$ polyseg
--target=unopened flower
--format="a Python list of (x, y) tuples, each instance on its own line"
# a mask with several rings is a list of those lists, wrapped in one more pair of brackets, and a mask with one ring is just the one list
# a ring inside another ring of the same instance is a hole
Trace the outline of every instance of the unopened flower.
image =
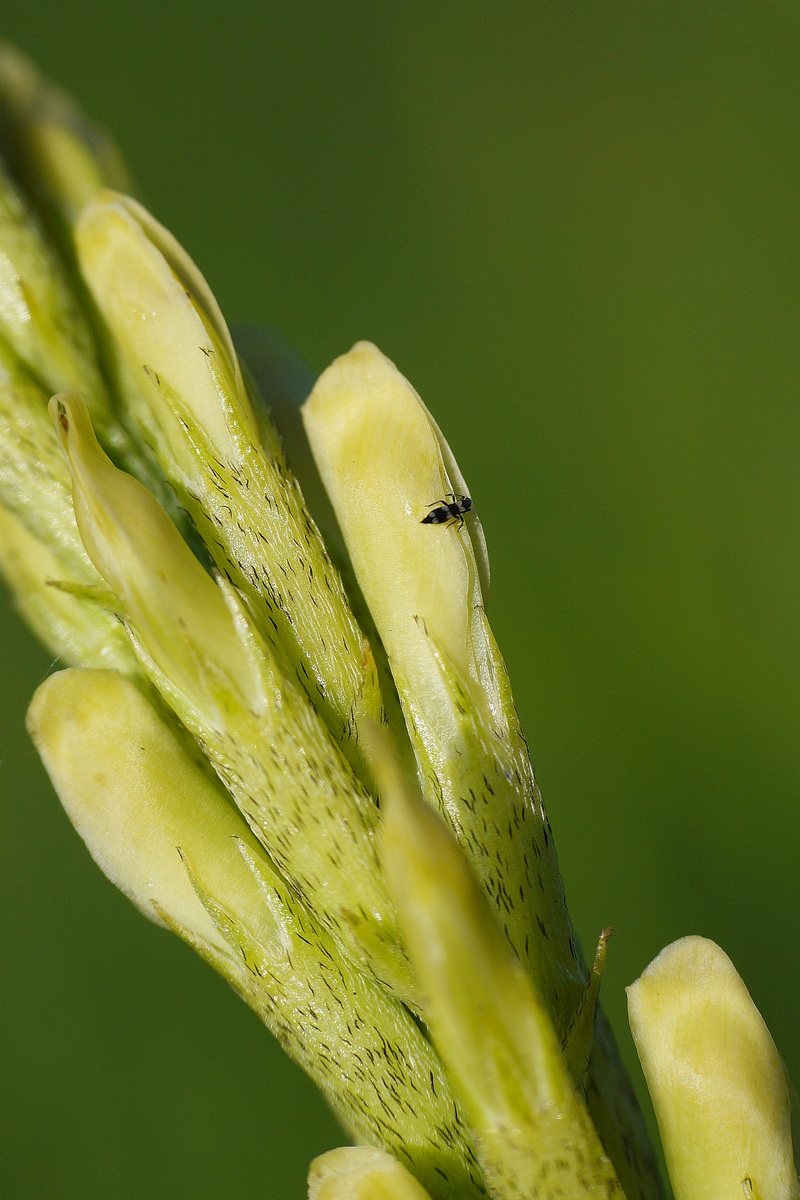
[(631, 1027), (653, 1101), (676, 1200), (795, 1200), (800, 1193), (792, 1146), (790, 1089), (781, 1059), (762, 1018), (728, 956), (712, 940), (688, 936), (666, 947), (627, 991)]

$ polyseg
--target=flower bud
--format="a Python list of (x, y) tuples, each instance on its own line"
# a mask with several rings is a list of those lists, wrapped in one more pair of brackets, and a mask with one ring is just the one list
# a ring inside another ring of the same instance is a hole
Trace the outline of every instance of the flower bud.
[(359, 582), (388, 655), (428, 799), (446, 818), (463, 848), (513, 948), (532, 973), (562, 1033), (568, 1028), (586, 984), (574, 944), (550, 831), (519, 726), (504, 665), (484, 614), (484, 591), (488, 576), (483, 538), (475, 513), (439, 525), (422, 522), (433, 503), (467, 490), (446, 442), (414, 389), (375, 346), (361, 342), (322, 374), (302, 412), (316, 462), (333, 504)]
[(505, 939), (455, 839), (440, 817), (413, 790), (386, 751), (379, 759), (383, 813), (383, 846), (387, 875), (423, 997), (422, 1010), (437, 1049), (467, 1113), (490, 1194), (509, 1200), (587, 1195), (623, 1196), (615, 1172), (601, 1145), (583, 1100), (576, 1093), (548, 1009)]
[(782, 1063), (765, 1023), (728, 956), (712, 941), (699, 937), (686, 937), (666, 947), (628, 990), (629, 1020), (657, 1117), (675, 1200), (794, 1200), (800, 1194), (793, 1156), (789, 1091)]
[(113, 667), (136, 674), (138, 666), (127, 639), (117, 620), (88, 595), (105, 585), (87, 555), (77, 529), (71, 495), (71, 480), (47, 411), (47, 396), (0, 338), (0, 568), (18, 608), (48, 649), (69, 664)]
[(308, 1181), (308, 1200), (430, 1200), (429, 1194), (401, 1163), (385, 1152), (369, 1146), (356, 1146), (333, 1150), (312, 1161)]
[(241, 817), (188, 755), (173, 732), (137, 688), (114, 672), (70, 670), (53, 675), (37, 690), (28, 712), (28, 728), (66, 811), (100, 868), (148, 918), (164, 925), (163, 913), (200, 941), (206, 949), (235, 963), (235, 956), (198, 899), (188, 878), (180, 852), (192, 857), (211, 891), (217, 892), (260, 932), (264, 921), (257, 890), (233, 839), (242, 838), (255, 848), (255, 843)]
[(155, 448), (164, 471), (196, 526), (219, 570), (244, 594), (261, 633), (317, 709), (363, 779), (367, 776), (359, 739), (363, 721), (381, 718), (380, 690), (371, 653), (349, 609), (340, 580), (305, 509), (296, 482), (287, 469), (277, 434), (267, 422), (256, 423), (229, 332), (207, 283), (174, 238), (137, 203), (113, 193), (103, 193), (86, 209), (76, 231), (81, 267), (135, 384), (133, 414)]

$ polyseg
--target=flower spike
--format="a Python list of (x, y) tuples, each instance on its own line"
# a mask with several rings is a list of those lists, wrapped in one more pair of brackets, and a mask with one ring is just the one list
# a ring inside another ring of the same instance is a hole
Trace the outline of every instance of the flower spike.
[[(598, 999), (608, 932), (604, 931), (590, 972), (573, 935), (553, 841), (502, 659), (486, 616), (490, 572), (477, 503), (432, 415), (394, 365), (373, 344), (360, 342), (313, 383), (276, 339), (249, 329), (234, 342), (212, 291), (181, 245), (127, 191), (127, 172), (112, 142), (22, 56), (0, 40), (0, 567), (18, 607), (51, 651), (75, 667), (46, 680), (31, 702), (28, 727), (67, 812), (105, 874), (148, 916), (179, 935), (223, 975), (315, 1082), (355, 1144), (315, 1159), (308, 1177), (313, 1200), (664, 1200), (636, 1099)], [(727, 958), (711, 943), (689, 939), (665, 950), (630, 991), (631, 1022), (658, 1115), (678, 1200), (800, 1200), (792, 1155), (788, 1085), (769, 1035)]]

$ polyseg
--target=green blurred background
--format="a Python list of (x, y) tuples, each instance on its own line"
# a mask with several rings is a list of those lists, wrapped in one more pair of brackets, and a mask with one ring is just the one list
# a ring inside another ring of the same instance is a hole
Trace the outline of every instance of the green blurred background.
[[(619, 3), (249, 2), (5, 0), (1, 28), (118, 135), (144, 199), (198, 260), (230, 320), (268, 321), (318, 370), (360, 338), (374, 339), (416, 385), (451, 440), (488, 533), (494, 583), (491, 608), (557, 838), (573, 916), (587, 948), (605, 923), (616, 927), (603, 995), (629, 1057), (623, 988), (670, 939), (697, 931), (720, 941), (738, 966), (800, 1084), (797, 849), (800, 844), (800, 507), (797, 325), (800, 71), (797, 4)], [(0, 929), (0, 1195), (6, 1200), (300, 1199), (309, 1158), (342, 1140), (322, 1102), (228, 988), (174, 939), (148, 925), (99, 874), (61, 812), (22, 728), (28, 696), (52, 667), (1, 598)]]

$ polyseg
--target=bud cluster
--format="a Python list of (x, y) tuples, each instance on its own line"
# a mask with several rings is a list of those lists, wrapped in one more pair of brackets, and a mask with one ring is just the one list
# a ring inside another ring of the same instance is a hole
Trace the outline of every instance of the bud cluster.
[[(638, 1107), (598, 1000), (608, 930), (589, 969), (572, 931), (552, 837), (501, 657), (487, 620), (489, 567), (482, 530), (451, 449), (415, 390), (373, 344), (359, 343), (324, 372), (308, 395), (266, 337), (250, 332), (241, 358), (208, 284), (180, 245), (135, 199), (113, 142), (14, 50), (0, 48), (0, 569), (21, 612), (66, 668), (47, 680), (33, 698), (27, 724), (65, 809), (101, 870), (152, 920), (174, 931), (225, 977), (320, 1087), (354, 1144), (314, 1161), (308, 1181), (311, 1200), (460, 1200), (619, 1196), (656, 1200), (664, 1194)], [(787, 1084), (768, 1032), (729, 961), (714, 944), (688, 938), (663, 952), (630, 991), (632, 1027), (657, 1111), (676, 1196), (796, 1198)]]

